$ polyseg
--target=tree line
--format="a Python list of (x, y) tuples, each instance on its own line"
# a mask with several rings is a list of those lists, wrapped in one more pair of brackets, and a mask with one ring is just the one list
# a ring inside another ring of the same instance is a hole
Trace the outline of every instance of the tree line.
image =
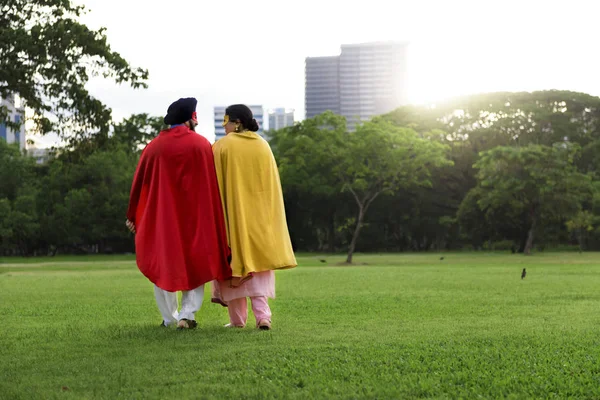
[(600, 98), (581, 93), (565, 91), (540, 91), (532, 93), (494, 93), (462, 97), (434, 106), (404, 107), (366, 123), (354, 132), (347, 132), (341, 119), (332, 115), (321, 116), (274, 133), (272, 142), (280, 163), (291, 227), (296, 245), (303, 250), (336, 251), (347, 248), (352, 252), (357, 232), (362, 232), (356, 248), (361, 251), (416, 251), (472, 249), (509, 250), (528, 254), (535, 248), (577, 246), (581, 249), (600, 249)]
[[(586, 250), (600, 249), (600, 98), (566, 91), (545, 91), (530, 93), (497, 93), (469, 96), (432, 107), (404, 107), (360, 125), (355, 131), (348, 131), (344, 118), (329, 112), (278, 131), (267, 132), (280, 169), (289, 228), (296, 251), (338, 252), (347, 251), (349, 263), (355, 251), (413, 251), (474, 249), (505, 250), (528, 253), (536, 249), (576, 246)], [(25, 255), (88, 252), (134, 252), (133, 241), (122, 224), (132, 177), (142, 147), (163, 129), (161, 117), (134, 115), (104, 132), (87, 135), (58, 150), (50, 161), (40, 165), (13, 146), (0, 142), (0, 250), (5, 254)]]

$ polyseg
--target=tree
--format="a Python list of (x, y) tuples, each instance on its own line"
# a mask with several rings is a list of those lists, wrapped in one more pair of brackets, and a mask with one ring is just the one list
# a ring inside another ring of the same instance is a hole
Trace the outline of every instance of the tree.
[(592, 197), (591, 177), (578, 172), (573, 162), (580, 149), (577, 145), (562, 143), (554, 146), (532, 145), (521, 147), (500, 146), (483, 153), (474, 167), (479, 170), (477, 176), (479, 182), (478, 189), (480, 196), (478, 206), (488, 214), (507, 207), (513, 215), (521, 215), (527, 230), (524, 250), (525, 254), (530, 254), (533, 246), (535, 234), (541, 219), (548, 221), (568, 218), (577, 212), (585, 200)]
[[(359, 126), (356, 132), (347, 132), (344, 118), (329, 112), (274, 133), (271, 143), (278, 160), (283, 186), (288, 191), (293, 188), (296, 192), (308, 194), (318, 210), (324, 211), (331, 219), (343, 205), (339, 198), (348, 192), (358, 208), (356, 215), (343, 217), (338, 226), (348, 226), (353, 231), (348, 248), (347, 262), (351, 263), (359, 235), (364, 225), (365, 215), (374, 201), (383, 193), (391, 194), (402, 188), (407, 189), (430, 184), (432, 169), (452, 164), (444, 157), (448, 147), (428, 138), (422, 138), (410, 129), (399, 128), (381, 119)], [(327, 230), (333, 235), (337, 231), (330, 226)]]
[(485, 242), (491, 239), (492, 235), (492, 228), (488, 222), (485, 212), (481, 210), (478, 204), (481, 198), (481, 192), (480, 188), (474, 188), (468, 192), (461, 204), (457, 212), (457, 217), (464, 236), (468, 239), (475, 250), (480, 250)]
[[(309, 247), (314, 245), (309, 237), (316, 238), (318, 250), (326, 249), (333, 252), (335, 247), (336, 219), (340, 207), (339, 194), (342, 188), (342, 182), (334, 173), (334, 169), (339, 161), (340, 152), (344, 145), (343, 139), (346, 132), (346, 119), (329, 112), (323, 114), (290, 127), (271, 132), (270, 144), (278, 163), (287, 209), (288, 220), (292, 219), (294, 229), (292, 237), (293, 241)], [(306, 236), (299, 237), (299, 231), (305, 227), (309, 228)]]
[(437, 104), (435, 108), (427, 107), (404, 107), (383, 116), (397, 125), (410, 127), (421, 133), (435, 129), (443, 130), (451, 141), (469, 141), (478, 148), (476, 152), (488, 150), (499, 145), (524, 145), (531, 144), (550, 145), (565, 140), (578, 143), (583, 147), (596, 139), (600, 139), (600, 98), (583, 93), (567, 91), (550, 90), (533, 92), (501, 92), (480, 94), (461, 97)]
[(14, 144), (10, 145), (0, 138), (0, 248), (11, 253), (19, 252), (26, 255), (28, 248), (36, 245), (38, 228), (35, 201), (37, 183), (35, 173), (35, 163), (33, 159), (24, 156), (19, 150), (18, 145)]
[(112, 128), (111, 133), (98, 133), (89, 137), (72, 138), (69, 148), (63, 148), (58, 151), (57, 157), (63, 161), (75, 164), (79, 164), (98, 151), (121, 150), (126, 149), (134, 154), (138, 155), (145, 146), (149, 142), (156, 137), (165, 126), (162, 117), (150, 116), (147, 114), (135, 114), (120, 122), (112, 124)]
[[(43, 242), (51, 254), (61, 250), (81, 252), (95, 252), (132, 251), (128, 233), (123, 227), (123, 213), (127, 206), (131, 184), (138, 157), (128, 146), (111, 138), (116, 142), (107, 144), (102, 148), (95, 148), (91, 153), (83, 152), (81, 157), (66, 157), (62, 155), (51, 162), (43, 179), (38, 204)], [(76, 147), (72, 152), (79, 152)]]
[(551, 146), (556, 143), (566, 142), (579, 144), (583, 150), (577, 161), (577, 168), (584, 173), (598, 171), (600, 162), (600, 98), (583, 93), (567, 91), (550, 90), (533, 92), (503, 92), (480, 94), (461, 97), (437, 104), (433, 107), (419, 107), (409, 106), (400, 108), (382, 117), (398, 126), (409, 127), (422, 134), (426, 132), (438, 130), (441, 142), (452, 146), (450, 155), (454, 165), (445, 178), (451, 189), (450, 194), (459, 197), (459, 203), (476, 184), (476, 171), (473, 166), (481, 153), (499, 146), (524, 146), (531, 144)]
[(570, 232), (575, 234), (577, 238), (578, 243), (580, 252), (584, 250), (584, 244), (587, 237), (588, 233), (594, 230), (594, 225), (598, 224), (598, 218), (591, 212), (586, 210), (582, 210), (573, 216), (574, 217), (565, 223), (569, 231)]
[(350, 192), (355, 200), (358, 209), (355, 228), (349, 248), (346, 262), (351, 263), (366, 213), (375, 200), (383, 193), (393, 193), (402, 188), (431, 185), (431, 173), (433, 169), (452, 164), (446, 157), (447, 147), (437, 142), (421, 137), (411, 129), (398, 127), (382, 119), (375, 119), (359, 126), (355, 132), (347, 133), (334, 172), (342, 183), (342, 189)]
[[(146, 87), (147, 70), (132, 67), (120, 54), (111, 50), (103, 28), (95, 31), (77, 21), (86, 11), (83, 6), (76, 6), (69, 0), (6, 0), (0, 7), (0, 97), (5, 98), (18, 94), (25, 106), (34, 111), (33, 118), (37, 131), (43, 134), (52, 131), (63, 134), (70, 133), (108, 132), (111, 112), (103, 103), (91, 96), (85, 87), (90, 77), (100, 76), (113, 79), (117, 83), (128, 83), (135, 88)], [(7, 122), (8, 109), (0, 106), (0, 123)]]
[(0, 198), (0, 254), (5, 251), (10, 249), (13, 238), (12, 226), (11, 215), (11, 204), (9, 200), (5, 198)]
[(151, 116), (145, 113), (141, 114), (135, 114), (119, 123), (113, 125), (113, 137), (116, 142), (122, 144), (127, 148), (134, 152), (139, 152), (166, 127), (163, 121), (163, 117)]
[[(450, 157), (455, 164), (436, 175), (432, 189), (434, 193), (431, 198), (451, 199), (461, 205), (458, 219), (463, 230), (478, 248), (485, 241), (510, 239), (517, 242), (522, 252), (527, 242), (527, 217), (507, 205), (482, 212), (472, 196), (468, 202), (465, 197), (477, 184), (475, 164), (482, 153), (500, 146), (525, 146), (532, 144), (551, 146), (557, 143), (574, 143), (583, 147), (575, 161), (576, 168), (583, 173), (597, 174), (600, 166), (600, 98), (577, 92), (552, 90), (528, 93), (524, 92), (515, 93), (506, 92), (471, 95), (424, 107), (407, 106), (394, 111), (382, 117), (397, 125), (411, 128), (420, 133), (436, 130), (441, 130), (440, 141), (451, 146)], [(567, 232), (563, 221), (545, 221), (546, 226), (539, 239), (550, 239), (549, 234), (556, 240), (564, 240)], [(420, 211), (419, 219), (431, 218), (434, 210)], [(419, 209), (411, 212), (416, 215)], [(411, 229), (413, 234), (418, 232)]]
[(12, 233), (12, 242), (23, 256), (31, 254), (35, 247), (37, 246), (39, 229), (39, 219), (37, 215), (35, 204), (36, 202), (37, 190), (31, 187), (25, 187), (15, 200), (13, 204), (9, 219)]

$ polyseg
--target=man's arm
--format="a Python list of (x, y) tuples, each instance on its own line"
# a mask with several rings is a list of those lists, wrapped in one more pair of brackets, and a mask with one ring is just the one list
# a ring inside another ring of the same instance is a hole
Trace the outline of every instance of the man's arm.
[(127, 218), (126, 225), (131, 232), (135, 234), (136, 232), (136, 228), (138, 208), (140, 204), (140, 200), (143, 191), (146, 168), (146, 164), (145, 149), (142, 153), (135, 172), (130, 193), (130, 196), (128, 208), (126, 215)]

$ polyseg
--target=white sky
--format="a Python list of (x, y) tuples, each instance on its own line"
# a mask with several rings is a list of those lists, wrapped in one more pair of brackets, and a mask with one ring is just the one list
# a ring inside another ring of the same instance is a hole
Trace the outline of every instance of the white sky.
[[(422, 103), (464, 94), (494, 91), (527, 91), (549, 89), (575, 90), (600, 96), (600, 27), (597, 20), (600, 10), (600, 0), (543, 1), (533, 0), (474, 1), (462, 0), (318, 0), (291, 1), (261, 0), (170, 0), (79, 0), (91, 10), (83, 19), (92, 28), (106, 27), (110, 45), (133, 65), (148, 68), (150, 73), (149, 90), (137, 90), (117, 86), (110, 80), (95, 80), (89, 84), (90, 91), (112, 108), (115, 119), (142, 112), (163, 116), (169, 104), (178, 98), (192, 96), (198, 99), (199, 132), (212, 140), (214, 136), (212, 106), (236, 103), (261, 104), (268, 108), (280, 107), (295, 108), (297, 120), (304, 118), (304, 61), (307, 56), (338, 55), (341, 44), (393, 40), (409, 41), (409, 99), (414, 103)], [(41, 146), (51, 144), (52, 138), (34, 138)]]

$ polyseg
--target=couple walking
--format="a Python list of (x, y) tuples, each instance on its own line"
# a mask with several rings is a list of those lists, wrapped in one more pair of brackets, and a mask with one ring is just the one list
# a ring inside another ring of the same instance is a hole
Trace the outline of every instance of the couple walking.
[[(287, 227), (280, 180), (275, 160), (268, 143), (255, 132), (260, 129), (249, 108), (240, 104), (227, 107), (223, 123), (227, 135), (212, 146), (205, 138), (195, 132), (197, 99), (184, 97), (170, 105), (164, 120), (169, 127), (148, 144), (143, 151), (134, 176), (127, 215), (127, 227), (135, 233), (136, 257), (138, 268), (155, 286), (154, 290), (157, 304), (163, 319), (162, 326), (177, 324), (178, 329), (189, 329), (198, 326), (194, 316), (203, 304), (205, 283), (212, 282), (212, 301), (228, 308), (230, 322), (227, 327), (245, 327), (247, 319), (247, 298), (251, 299), (252, 308), (258, 329), (271, 329), (271, 312), (267, 299), (275, 297), (275, 270), (296, 267), (296, 263)], [(177, 291), (182, 291), (182, 305), (178, 312)]]

